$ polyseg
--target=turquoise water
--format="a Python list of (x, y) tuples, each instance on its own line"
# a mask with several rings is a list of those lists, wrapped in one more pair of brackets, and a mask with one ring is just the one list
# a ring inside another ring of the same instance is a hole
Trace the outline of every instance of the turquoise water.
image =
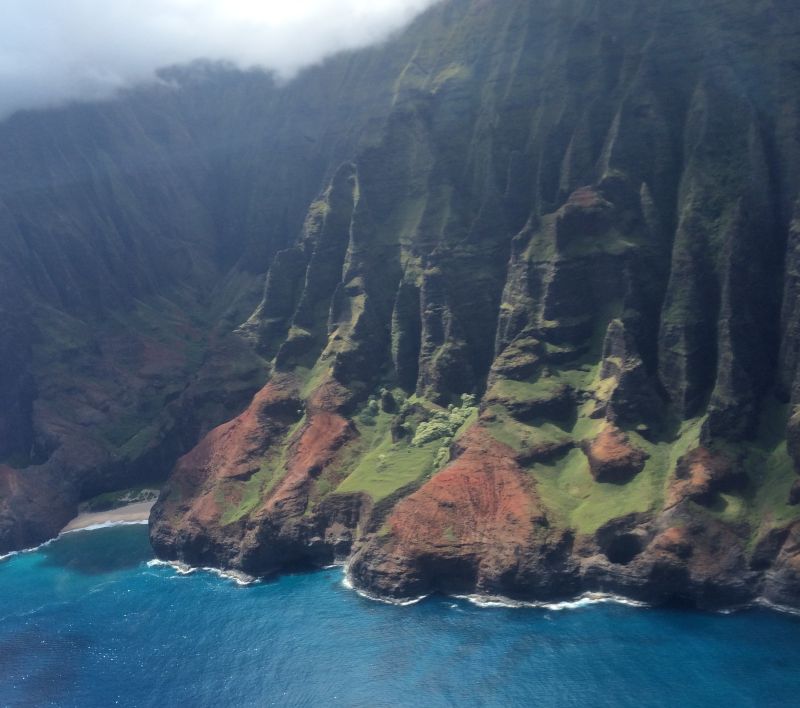
[(439, 597), (405, 608), (368, 601), (343, 587), (338, 569), (244, 587), (206, 572), (182, 576), (169, 567), (146, 565), (151, 557), (145, 526), (131, 526), (71, 534), (44, 548), (0, 562), (0, 706), (8, 706), (402, 706), (726, 706), (788, 706), (800, 704), (800, 619), (763, 611), (722, 615), (634, 608), (607, 603), (568, 610), (482, 608)]

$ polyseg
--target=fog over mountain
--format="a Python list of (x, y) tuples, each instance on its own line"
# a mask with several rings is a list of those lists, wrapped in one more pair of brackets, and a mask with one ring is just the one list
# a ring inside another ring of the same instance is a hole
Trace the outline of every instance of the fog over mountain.
[(287, 77), (337, 51), (361, 47), (382, 40), (435, 0), (225, 0), (116, 0), (112, 3), (95, 0), (8, 0), (3, 3), (3, 20), (0, 30), (0, 119), (19, 109), (49, 106), (75, 100), (107, 98), (120, 88), (139, 82), (153, 80), (158, 67), (200, 59), (225, 60), (244, 68), (258, 66)]

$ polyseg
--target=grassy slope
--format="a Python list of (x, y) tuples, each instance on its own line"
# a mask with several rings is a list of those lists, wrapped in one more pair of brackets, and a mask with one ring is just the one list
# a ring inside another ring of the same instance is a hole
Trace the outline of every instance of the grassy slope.
[[(702, 419), (694, 419), (684, 423), (673, 441), (652, 443), (633, 431), (629, 433), (632, 443), (647, 452), (649, 457), (642, 472), (626, 485), (599, 484), (592, 478), (585, 453), (577, 447), (552, 462), (531, 464), (530, 471), (537, 483), (537, 489), (544, 504), (559, 523), (572, 527), (583, 533), (590, 533), (611, 519), (633, 512), (643, 512), (659, 508), (663, 505), (667, 481), (679, 457), (697, 443)], [(534, 421), (528, 424), (515, 420), (500, 406), (493, 407), (494, 420), (488, 424), (490, 431), (500, 441), (519, 451), (548, 442), (562, 442), (570, 439), (578, 444), (595, 436), (603, 426), (603, 421), (589, 417), (593, 404), (587, 403), (579, 407), (575, 422), (560, 425), (546, 421)], [(589, 390), (602, 395), (606, 382), (597, 380), (597, 368), (584, 363), (580, 368), (559, 371), (533, 382), (499, 381), (494, 390), (518, 400), (541, 400), (565, 383), (579, 390)]]
[[(413, 444), (408, 436), (396, 442), (392, 442), (391, 425), (393, 416), (382, 411), (367, 425), (360, 425), (361, 436), (346, 477), (336, 489), (337, 492), (365, 492), (376, 502), (386, 498), (404, 487), (427, 478), (450, 459), (447, 451), (454, 437), (448, 435), (419, 444)], [(455, 437), (476, 419), (473, 412), (455, 433)], [(437, 406), (425, 403), (431, 412), (444, 412)]]

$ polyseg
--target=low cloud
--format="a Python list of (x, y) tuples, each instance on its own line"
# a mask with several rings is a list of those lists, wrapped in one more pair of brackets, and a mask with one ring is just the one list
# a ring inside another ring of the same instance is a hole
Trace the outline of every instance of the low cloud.
[(196, 59), (225, 60), (244, 68), (259, 66), (286, 77), (338, 51), (360, 47), (380, 41), (437, 0), (4, 0), (0, 33), (0, 118), (20, 109), (55, 105), (69, 101), (106, 98), (121, 88), (152, 79), (159, 68)]

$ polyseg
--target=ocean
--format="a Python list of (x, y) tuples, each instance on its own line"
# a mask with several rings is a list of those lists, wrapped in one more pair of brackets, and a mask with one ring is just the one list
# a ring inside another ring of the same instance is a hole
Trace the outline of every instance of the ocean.
[(558, 706), (659, 706), (682, 707), (788, 706), (800, 704), (800, 618), (763, 610), (750, 610), (727, 615), (634, 607), (611, 603), (567, 605), (556, 608), (480, 607), (466, 600), (436, 597), (403, 608), (368, 600), (345, 587), (340, 567), (246, 586), (209, 572), (181, 573), (171, 567), (153, 563), (145, 526), (123, 526), (68, 534), (42, 548), (0, 560), (0, 706), (192, 706), (345, 706), (349, 707)]

